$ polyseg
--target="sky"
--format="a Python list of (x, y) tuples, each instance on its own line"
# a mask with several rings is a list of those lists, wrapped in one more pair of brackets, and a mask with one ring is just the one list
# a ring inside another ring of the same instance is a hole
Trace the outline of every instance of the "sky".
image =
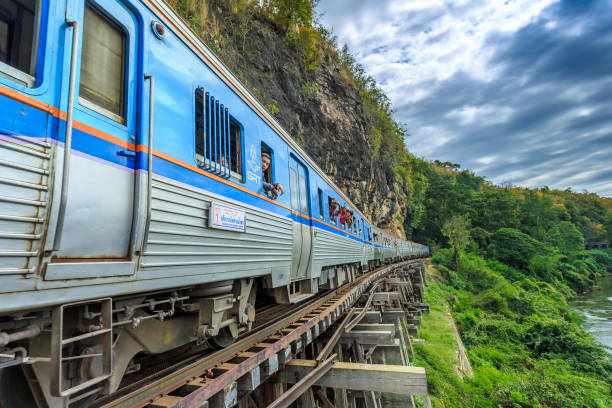
[(458, 163), (497, 184), (552, 188), (594, 192), (612, 198), (612, 0), (456, 0), (320, 0), (317, 9), (320, 23), (336, 35), (340, 46), (347, 44), (352, 53), (390, 98), (394, 108), (394, 118), (405, 125), (410, 136), (405, 139), (408, 149), (422, 158)]

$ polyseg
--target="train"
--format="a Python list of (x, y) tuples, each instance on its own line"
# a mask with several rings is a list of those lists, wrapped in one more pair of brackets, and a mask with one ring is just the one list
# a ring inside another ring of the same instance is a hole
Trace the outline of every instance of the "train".
[[(116, 391), (126, 373), (138, 372), (137, 356), (159, 354), (191, 343), (223, 347), (252, 327), (258, 306), (299, 303), (326, 289), (335, 289), (364, 272), (390, 262), (429, 256), (429, 247), (396, 237), (376, 227), (348, 198), (167, 4), (160, 0), (2, 0), (0, 10), (0, 406), (83, 407), (94, 398)], [(340, 208), (350, 211), (350, 218), (333, 214)]]

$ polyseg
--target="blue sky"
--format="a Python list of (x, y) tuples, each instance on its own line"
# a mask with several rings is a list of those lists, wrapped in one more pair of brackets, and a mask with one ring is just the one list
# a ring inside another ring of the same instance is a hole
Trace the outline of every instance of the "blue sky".
[(320, 22), (337, 36), (339, 45), (347, 44), (357, 59), (387, 93), (393, 102), (395, 119), (405, 124), (410, 134), (406, 141), (409, 150), (422, 157), (459, 163), (496, 183), (532, 187), (571, 188), (575, 191), (587, 190), (612, 198), (612, 1), (505, 0), (466, 0), (458, 1), (414, 0), (320, 0), (317, 10)]

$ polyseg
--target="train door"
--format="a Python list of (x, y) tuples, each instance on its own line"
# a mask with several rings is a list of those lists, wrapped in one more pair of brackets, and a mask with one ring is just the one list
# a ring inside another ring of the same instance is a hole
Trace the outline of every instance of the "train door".
[(308, 174), (307, 169), (291, 155), (289, 162), (290, 184), (292, 209), (294, 210), (293, 235), (292, 280), (306, 279), (307, 275), (310, 257), (312, 239), (311, 234), (311, 228), (309, 197), (309, 191)]
[(364, 241), (362, 242), (363, 246), (363, 249), (362, 264), (366, 264), (367, 262), (367, 246), (366, 237), (367, 233), (365, 224), (363, 219), (362, 218), (359, 222), (359, 227), (360, 225), (359, 232), (360, 238)]
[[(122, 1), (116, 0), (104, 0), (86, 1), (68, 0), (67, 18), (78, 22), (78, 32), (69, 32), (80, 37), (75, 50), (70, 46), (71, 36), (67, 35), (65, 44), (66, 54), (70, 61), (70, 51), (76, 52), (77, 62), (74, 78), (74, 121), (68, 173), (68, 190), (67, 199), (61, 207), (66, 206), (63, 226), (59, 226), (55, 241), (56, 257), (63, 259), (91, 259), (118, 260), (128, 258), (132, 231), (136, 155), (134, 150), (138, 139), (137, 119), (138, 91), (143, 80), (139, 73), (138, 55), (139, 39), (138, 20)], [(62, 87), (62, 101), (68, 100), (68, 85), (67, 80)]]

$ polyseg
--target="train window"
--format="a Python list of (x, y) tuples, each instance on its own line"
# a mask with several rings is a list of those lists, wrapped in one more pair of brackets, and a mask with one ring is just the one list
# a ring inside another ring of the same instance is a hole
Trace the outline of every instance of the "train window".
[[(262, 171), (263, 181), (266, 183), (274, 185), (274, 173), (273, 169), (274, 169), (273, 153), (271, 149), (267, 147), (263, 142), (261, 148)], [(268, 164), (266, 170), (263, 170), (265, 166), (266, 160)], [(268, 191), (267, 194), (272, 196), (272, 193)], [(267, 186), (271, 189), (273, 187)], [(263, 190), (266, 191), (266, 188)]]
[(330, 222), (336, 225), (337, 225), (339, 211), (337, 202), (332, 198), (333, 197), (328, 196), (328, 209)]
[(318, 195), (319, 211), (320, 219), (324, 219), (323, 197), (323, 193), (321, 189), (319, 187), (318, 191)]
[(295, 210), (299, 210), (299, 200), (297, 182), (297, 176), (296, 171), (292, 168), (290, 168), (290, 182), (291, 196), (291, 200), (292, 208)]
[(299, 180), (300, 194), (300, 211), (304, 214), (308, 214), (308, 195), (306, 185), (306, 178), (300, 174)]
[(196, 103), (196, 115), (195, 119), (196, 127), (195, 137), (196, 157), (197, 164), (206, 170), (225, 178), (231, 177), (243, 181), (243, 165), (242, 161), (243, 141), (243, 127), (229, 114), (229, 109), (202, 88), (198, 88), (195, 93)]
[(125, 123), (125, 91), (126, 49), (127, 37), (125, 31), (98, 10), (87, 3), (84, 14), (79, 94), (79, 104), (121, 123)]
[(33, 86), (36, 67), (36, 60), (41, 0), (3, 0), (0, 4), (0, 75), (6, 76), (27, 86)]
[(238, 178), (242, 178), (242, 129), (241, 125), (237, 122), (230, 118), (230, 159), (231, 163), (230, 167), (232, 172), (235, 173)]

